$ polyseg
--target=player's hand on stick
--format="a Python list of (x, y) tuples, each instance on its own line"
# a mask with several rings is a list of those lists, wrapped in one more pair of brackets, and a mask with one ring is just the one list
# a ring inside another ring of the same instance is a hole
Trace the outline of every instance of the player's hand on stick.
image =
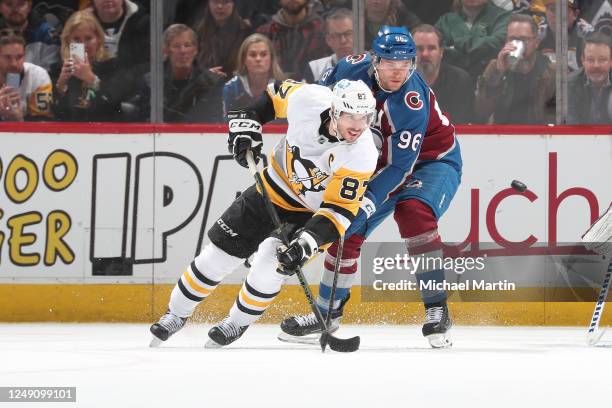
[(235, 160), (242, 166), (247, 168), (246, 152), (251, 149), (256, 163), (258, 163), (263, 143), (262, 138), (262, 125), (256, 120), (250, 117), (249, 113), (241, 110), (228, 111), (229, 124), (228, 151), (233, 154)]
[(318, 245), (313, 233), (310, 232), (304, 229), (300, 229), (295, 233), (295, 237), (288, 246), (282, 245), (277, 249), (277, 258), (279, 262), (278, 272), (287, 275), (291, 275), (295, 274), (296, 270), (304, 265), (318, 250)]

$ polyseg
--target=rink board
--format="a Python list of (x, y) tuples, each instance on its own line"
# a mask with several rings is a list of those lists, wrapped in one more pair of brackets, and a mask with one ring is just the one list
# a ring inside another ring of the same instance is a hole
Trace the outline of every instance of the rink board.
[[(191, 127), (80, 125), (30, 125), (18, 129), (2, 128), (0, 164), (0, 321), (147, 321), (165, 307), (167, 293), (185, 267), (207, 242), (205, 232), (236, 195), (253, 182), (247, 171), (234, 164), (227, 151), (222, 127)], [(439, 228), (446, 242), (496, 242), (502, 249), (531, 237), (536, 243), (556, 247), (559, 243), (577, 241), (589, 224), (612, 201), (612, 142), (610, 127), (581, 128), (565, 127), (494, 128), (465, 127), (458, 130), (464, 161), (462, 184)], [(542, 302), (518, 303), (488, 303), (490, 316), (469, 318), (472, 304), (456, 303), (456, 317), (470, 324), (585, 324), (592, 307), (591, 303), (554, 305)], [(420, 304), (376, 303), (354, 303), (348, 318), (356, 322), (405, 322), (422, 315)], [(216, 319), (227, 311), (247, 271), (243, 266), (225, 280), (230, 285), (219, 289), (219, 300), (207, 300), (207, 312), (200, 315), (202, 319)], [(296, 310), (306, 309), (294, 280), (267, 315), (270, 322)], [(400, 241), (393, 219), (387, 221), (369, 238), (374, 241)], [(267, 151), (280, 139), (282, 128), (271, 128), (264, 140)], [(520, 194), (508, 187), (513, 178), (527, 183), (528, 191)], [(310, 280), (316, 282), (321, 261), (306, 270)]]
[[(156, 320), (166, 309), (172, 285), (144, 285), (140, 284), (124, 285), (0, 285), (0, 320), (8, 322), (150, 322)], [(587, 302), (452, 302), (452, 295), (450, 305), (454, 321), (459, 325), (469, 325), (588, 326), (593, 309), (593, 303)], [(347, 306), (344, 321), (351, 324), (421, 324), (424, 316), (423, 305), (419, 302), (359, 302), (362, 287), (356, 286), (352, 290), (352, 298)], [(301, 287), (287, 284), (260, 320), (261, 323), (278, 323), (288, 316), (309, 312), (309, 307)], [(240, 289), (240, 285), (221, 285), (199, 306), (191, 320), (198, 322), (217, 322), (226, 316)], [(612, 325), (612, 312), (603, 314), (602, 325)]]

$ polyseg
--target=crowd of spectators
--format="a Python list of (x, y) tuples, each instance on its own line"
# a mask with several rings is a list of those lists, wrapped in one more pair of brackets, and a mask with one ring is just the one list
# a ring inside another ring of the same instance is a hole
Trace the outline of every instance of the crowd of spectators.
[[(355, 51), (353, 0), (164, 0), (163, 54), (164, 122), (223, 122), (228, 110), (249, 104), (276, 80), (289, 79), (316, 83), (337, 62)], [(147, 121), (150, 114), (151, 83), (150, 62), (150, 0), (0, 0), (0, 121), (45, 120), (74, 121)], [(412, 31), (417, 48), (417, 65), (419, 73), (435, 92), (442, 108), (457, 123), (546, 124), (555, 122), (556, 61), (555, 0), (362, 0), (365, 19), (365, 48), (356, 52), (367, 51), (381, 24), (404, 25)], [(609, 124), (612, 116), (611, 72), (612, 0), (567, 0), (567, 15), (569, 90), (567, 124)]]

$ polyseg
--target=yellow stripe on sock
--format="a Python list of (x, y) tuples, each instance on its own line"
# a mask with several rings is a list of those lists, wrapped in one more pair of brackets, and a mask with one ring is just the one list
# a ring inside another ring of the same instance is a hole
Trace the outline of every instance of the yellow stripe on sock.
[(254, 300), (249, 298), (244, 291), (243, 287), (240, 292), (240, 296), (243, 301), (248, 304), (252, 306), (263, 308), (267, 307), (272, 303), (274, 299), (269, 300), (271, 301), (262, 302)]
[(191, 277), (188, 271), (185, 271), (183, 275), (183, 276), (193, 290), (198, 292), (204, 295), (208, 295), (213, 292), (212, 291), (212, 290), (199, 286)]

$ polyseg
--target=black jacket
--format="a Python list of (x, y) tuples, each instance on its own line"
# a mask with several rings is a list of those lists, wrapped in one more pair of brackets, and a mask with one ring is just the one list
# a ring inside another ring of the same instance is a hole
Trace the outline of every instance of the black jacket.
[(449, 113), (453, 123), (459, 123), (464, 124), (473, 122), (475, 84), (470, 75), (464, 70), (453, 65), (442, 63), (438, 78), (432, 88), (435, 94), (441, 110)]
[[(221, 122), (223, 117), (222, 110), (222, 92), (223, 82), (221, 77), (207, 70), (201, 70), (195, 62), (191, 77), (185, 81), (173, 81), (170, 66), (167, 62), (164, 67), (164, 122), (170, 123), (209, 122)], [(140, 92), (135, 102), (139, 107), (142, 121), (147, 121), (150, 113), (150, 105), (151, 85), (150, 74), (146, 74), (140, 86)]]
[[(587, 78), (583, 68), (569, 76), (568, 83), (568, 95), (570, 95), (568, 102), (568, 111), (567, 124), (608, 124), (612, 123), (612, 85), (610, 82), (602, 89), (598, 89), (587, 83)], [(612, 81), (612, 76), (609, 72), (609, 81)]]
[(130, 0), (125, 0), (125, 5), (124, 18), (127, 16), (127, 21), (124, 26), (118, 44), (117, 55), (118, 63), (122, 70), (129, 70), (134, 77), (139, 77), (150, 70), (150, 18), (148, 12), (142, 5)]
[(60, 121), (91, 122), (98, 122), (102, 121), (117, 122), (125, 120), (121, 108), (121, 102), (127, 99), (129, 90), (123, 84), (133, 82), (132, 78), (125, 76), (125, 72), (120, 72), (117, 57), (109, 60), (92, 64), (92, 70), (100, 79), (100, 87), (98, 91), (91, 90), (83, 86), (82, 81), (74, 77), (69, 80), (67, 93), (63, 94), (59, 93), (56, 86), (57, 80), (61, 71), (61, 64), (54, 64), (51, 69), (51, 76), (54, 87), (53, 111), (56, 119)]

